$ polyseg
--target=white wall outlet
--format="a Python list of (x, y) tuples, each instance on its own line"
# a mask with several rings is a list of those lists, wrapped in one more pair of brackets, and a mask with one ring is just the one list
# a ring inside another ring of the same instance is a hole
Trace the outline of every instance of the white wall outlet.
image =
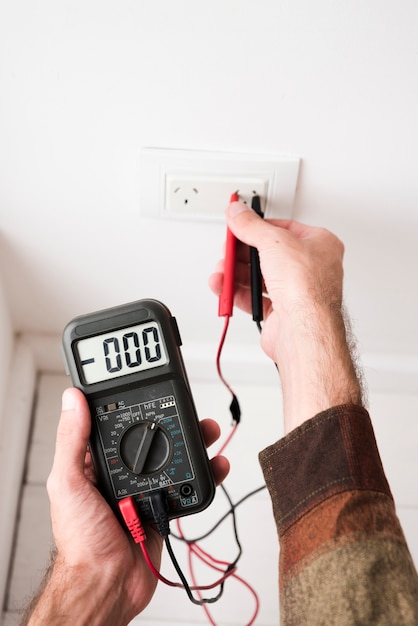
[(278, 156), (163, 149), (145, 148), (141, 152), (141, 213), (146, 216), (179, 219), (224, 220), (226, 207), (229, 202), (231, 194), (238, 191), (240, 198), (250, 204), (253, 194), (260, 195), (262, 208), (267, 218), (290, 218), (292, 213), (297, 183), (300, 159), (294, 156), (284, 155)]
[(268, 179), (256, 178), (221, 177), (185, 176), (167, 174), (165, 180), (165, 190), (164, 209), (171, 214), (197, 216), (211, 215), (218, 216), (220, 212), (224, 212), (232, 193), (237, 192), (241, 200), (251, 205), (252, 197), (256, 195), (260, 196), (262, 209), (264, 207), (267, 195)]

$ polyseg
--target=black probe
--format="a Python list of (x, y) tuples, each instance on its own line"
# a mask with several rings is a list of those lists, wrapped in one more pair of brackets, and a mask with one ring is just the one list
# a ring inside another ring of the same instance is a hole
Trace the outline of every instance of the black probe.
[[(251, 290), (252, 312), (252, 319), (256, 322), (259, 329), (261, 330), (261, 323), (263, 319), (262, 282), (262, 276), (260, 266), (259, 254), (257, 248), (253, 247), (250, 247), (250, 268)], [(251, 208), (262, 218), (264, 217), (261, 208), (261, 203), (260, 196), (256, 195), (252, 197)]]

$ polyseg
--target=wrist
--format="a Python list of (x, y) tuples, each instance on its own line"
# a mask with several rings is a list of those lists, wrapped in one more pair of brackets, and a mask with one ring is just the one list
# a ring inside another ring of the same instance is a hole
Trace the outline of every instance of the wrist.
[(58, 557), (53, 567), (51, 575), (33, 612), (28, 622), (28, 626), (35, 626), (47, 623), (51, 626), (77, 623), (78, 626), (126, 626), (136, 614), (129, 614), (129, 600), (124, 596), (123, 585), (123, 580), (117, 579), (106, 572), (105, 567), (95, 573), (89, 568), (68, 565)]
[(309, 307), (304, 306), (300, 315), (295, 310), (292, 315), (277, 316), (277, 339), (273, 356), (277, 364), (281, 379), (283, 395), (285, 430), (286, 433), (320, 412), (340, 404), (362, 404), (362, 393), (360, 381), (352, 352), (352, 343), (348, 321), (345, 317), (341, 307), (310, 303)]

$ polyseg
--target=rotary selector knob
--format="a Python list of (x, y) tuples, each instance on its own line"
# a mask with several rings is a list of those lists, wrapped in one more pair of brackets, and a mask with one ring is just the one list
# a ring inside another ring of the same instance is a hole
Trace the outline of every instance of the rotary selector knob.
[(121, 440), (120, 447), (120, 454), (123, 462), (135, 475), (149, 475), (162, 471), (169, 461), (171, 454), (170, 440), (166, 432), (156, 422), (143, 421), (129, 428), (124, 434)]

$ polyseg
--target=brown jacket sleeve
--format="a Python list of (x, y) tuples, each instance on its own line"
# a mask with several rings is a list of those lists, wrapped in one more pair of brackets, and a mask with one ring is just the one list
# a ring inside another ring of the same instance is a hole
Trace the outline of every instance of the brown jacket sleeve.
[(279, 582), (281, 625), (286, 626), (344, 626), (353, 625), (418, 626), (418, 578), (397, 517), (393, 500), (382, 466), (369, 416), (363, 408), (352, 405), (341, 405), (319, 414), (260, 453), (260, 461), (271, 497), (280, 543), (280, 571)]

